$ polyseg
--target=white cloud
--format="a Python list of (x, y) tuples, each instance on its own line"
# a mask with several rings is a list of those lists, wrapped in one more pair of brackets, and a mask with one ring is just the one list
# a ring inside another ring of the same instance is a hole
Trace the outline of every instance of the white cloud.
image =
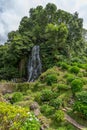
[(29, 15), (28, 12), (29, 14), (29, 9), (33, 7), (36, 7), (37, 5), (41, 5), (45, 6), (48, 2), (53, 3), (57, 5), (57, 7), (70, 12), (73, 13), (76, 11), (78, 12), (80, 17), (84, 18), (84, 27), (86, 27), (87, 29), (87, 20), (86, 16), (87, 8), (87, 1), (85, 0), (59, 0), (61, 1), (57, 0), (30, 0), (32, 1), (28, 0), (7, 0), (9, 1), (5, 0), (0, 0), (0, 41), (1, 43), (5, 41), (6, 41), (7, 37), (7, 33), (10, 31), (15, 30), (17, 29), (20, 21), (23, 16)]

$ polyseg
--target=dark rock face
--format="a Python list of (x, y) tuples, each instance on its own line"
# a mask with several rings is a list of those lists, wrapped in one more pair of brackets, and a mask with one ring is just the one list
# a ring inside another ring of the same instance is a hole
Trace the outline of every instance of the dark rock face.
[(28, 80), (29, 82), (33, 82), (34, 80), (38, 78), (41, 73), (42, 66), (41, 63), (39, 51), (40, 51), (40, 47), (38, 46), (34, 46), (32, 49), (32, 50), (31, 54), (29, 58), (28, 71)]

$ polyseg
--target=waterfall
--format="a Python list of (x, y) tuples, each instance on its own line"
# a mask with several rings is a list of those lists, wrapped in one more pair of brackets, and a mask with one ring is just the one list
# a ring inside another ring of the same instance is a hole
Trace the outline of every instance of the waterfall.
[(33, 82), (34, 80), (38, 78), (41, 73), (42, 66), (41, 63), (39, 51), (40, 51), (40, 47), (37, 45), (33, 47), (32, 50), (31, 54), (29, 58), (28, 69), (28, 80), (29, 82)]

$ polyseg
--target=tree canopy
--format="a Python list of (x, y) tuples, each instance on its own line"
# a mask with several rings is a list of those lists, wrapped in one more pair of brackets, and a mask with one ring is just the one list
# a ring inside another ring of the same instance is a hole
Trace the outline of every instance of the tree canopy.
[(0, 46), (0, 78), (3, 79), (9, 79), (17, 77), (27, 77), (27, 68), (28, 58), (32, 48), (35, 45), (39, 45), (41, 49), (40, 53), (43, 67), (43, 71), (50, 67), (54, 65), (58, 62), (58, 56), (61, 55), (66, 56), (64, 57), (69, 58), (73, 56), (78, 55), (84, 50), (84, 47), (85, 43), (82, 35), (83, 27), (83, 19), (79, 18), (78, 14), (76, 11), (73, 15), (67, 12), (57, 8), (56, 4), (48, 3), (44, 9), (42, 6), (38, 6), (35, 8), (31, 8), (29, 12), (29, 17), (26, 16), (22, 18), (18, 30), (8, 33), (8, 38), (7, 42), (3, 45)]

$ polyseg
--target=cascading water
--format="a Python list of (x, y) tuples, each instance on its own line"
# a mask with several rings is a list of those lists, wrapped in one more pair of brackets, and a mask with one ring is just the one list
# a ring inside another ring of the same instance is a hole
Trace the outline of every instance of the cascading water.
[(29, 58), (28, 69), (28, 82), (32, 82), (36, 79), (38, 78), (41, 73), (42, 66), (41, 63), (39, 51), (40, 51), (40, 47), (37, 45), (33, 47), (32, 50), (31, 54)]

